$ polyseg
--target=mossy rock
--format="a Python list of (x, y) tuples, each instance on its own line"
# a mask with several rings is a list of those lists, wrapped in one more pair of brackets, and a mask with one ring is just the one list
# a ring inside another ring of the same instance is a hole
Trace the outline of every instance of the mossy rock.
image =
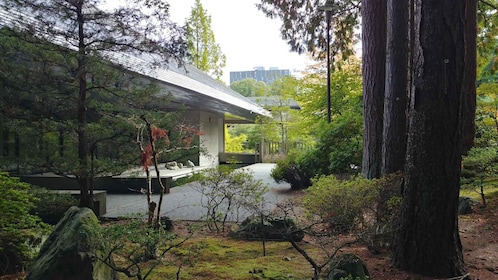
[(304, 232), (298, 229), (294, 220), (287, 217), (267, 217), (262, 219), (258, 216), (252, 216), (243, 221), (237, 230), (233, 235), (237, 238), (247, 240), (262, 240), (262, 239), (278, 241), (287, 241), (291, 239), (297, 242), (301, 241), (304, 236)]
[(367, 267), (359, 257), (353, 254), (342, 254), (337, 256), (331, 261), (327, 275), (327, 279), (330, 280), (350, 279), (359, 280), (365, 280), (369, 279), (369, 273)]
[(114, 271), (101, 261), (105, 257), (98, 235), (100, 225), (98, 220), (93, 211), (88, 208), (79, 208), (74, 206), (67, 210), (62, 219), (58, 222), (53, 231), (42, 246), (38, 255), (28, 272), (26, 280), (36, 280), (43, 279), (60, 280), (67, 279), (80, 280), (119, 279), (116, 271)]

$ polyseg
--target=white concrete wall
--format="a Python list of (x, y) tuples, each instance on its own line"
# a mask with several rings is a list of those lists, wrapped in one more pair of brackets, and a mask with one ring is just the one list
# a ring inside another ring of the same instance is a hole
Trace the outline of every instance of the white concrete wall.
[(214, 166), (218, 165), (219, 161), (219, 151), (224, 149), (223, 144), (220, 148), (220, 132), (223, 139), (223, 116), (219, 114), (211, 113), (212, 112), (199, 111), (200, 121), (200, 129), (204, 134), (200, 136), (200, 142), (202, 146), (207, 152), (207, 154), (201, 154), (199, 157), (199, 166)]

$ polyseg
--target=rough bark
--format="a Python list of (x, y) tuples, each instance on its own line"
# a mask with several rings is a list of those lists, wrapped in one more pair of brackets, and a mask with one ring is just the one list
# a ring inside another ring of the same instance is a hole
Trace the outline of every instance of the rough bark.
[(462, 249), (458, 231), (458, 205), (463, 119), (462, 110), (465, 100), (462, 90), (465, 66), (464, 60), (465, 56), (465, 1), (444, 0), (440, 1), (418, 0), (416, 6), (413, 77), (412, 94), (410, 102), (409, 129), (402, 204), (398, 229), (395, 235), (393, 261), (397, 267), (432, 277), (454, 277), (464, 273)]
[(363, 85), (363, 118), (364, 122), (363, 141), (363, 155), (362, 170), (365, 177), (370, 178), (380, 177), (382, 156), (382, 135), (383, 111), (385, 84), (385, 63), (386, 41), (386, 9), (387, 5), (385, 0), (364, 0), (362, 3), (362, 53), (363, 59), (362, 67)]
[(403, 171), (405, 159), (406, 147), (406, 115), (408, 95), (408, 53), (409, 48), (408, 31), (409, 26), (408, 21), (408, 16), (409, 6), (403, 1), (389, 0), (387, 6), (387, 29), (386, 62), (385, 97), (384, 104), (382, 153), (382, 158), (381, 175), (392, 173), (398, 171)]
[(466, 0), (465, 31), (465, 42), (466, 46), (465, 53), (465, 61), (464, 84), (462, 88), (462, 94), (464, 95), (465, 101), (463, 111), (464, 126), (463, 130), (462, 149), (463, 154), (465, 154), (470, 150), (474, 143), (476, 128), (475, 123), (476, 101), (476, 88), (477, 52), (476, 48), (477, 44), (477, 0)]

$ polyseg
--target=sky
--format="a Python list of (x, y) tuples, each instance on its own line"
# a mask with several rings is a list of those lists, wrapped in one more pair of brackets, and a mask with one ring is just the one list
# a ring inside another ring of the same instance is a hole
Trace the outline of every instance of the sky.
[[(267, 69), (274, 67), (291, 70), (291, 72), (298, 72), (305, 69), (308, 62), (305, 54), (300, 55), (290, 51), (290, 47), (280, 36), (281, 21), (277, 19), (271, 19), (266, 17), (263, 12), (259, 11), (255, 6), (258, 0), (201, 0), (201, 4), (211, 17), (211, 28), (215, 35), (215, 40), (219, 45), (226, 58), (226, 66), (223, 70), (222, 81), (229, 85), (229, 71), (249, 71), (261, 66)], [(166, 0), (170, 5), (170, 18), (182, 26), (189, 16), (195, 1), (191, 0)]]

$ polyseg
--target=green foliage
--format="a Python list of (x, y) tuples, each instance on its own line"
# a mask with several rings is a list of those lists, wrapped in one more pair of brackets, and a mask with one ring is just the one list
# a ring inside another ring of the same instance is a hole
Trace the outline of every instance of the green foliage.
[(335, 232), (344, 232), (353, 230), (383, 227), (384, 232), (390, 230), (396, 216), (400, 200), (401, 174), (391, 174), (378, 179), (369, 180), (359, 176), (353, 178), (349, 180), (340, 180), (331, 175), (327, 176), (323, 176), (313, 181), (313, 185), (307, 189), (303, 202), (304, 207), (309, 214), (318, 215), (329, 224), (331, 230)]
[(498, 146), (494, 145), (495, 146), (481, 147), (473, 147), (463, 159), (462, 163), (464, 167), (461, 173), (461, 188), (470, 188), (475, 190), (480, 194), (483, 206), (486, 207), (485, 186), (498, 182)]
[(477, 28), (477, 44), (478, 80), (478, 84), (485, 83), (492, 83), (498, 81), (498, 76), (497, 72), (498, 68), (498, 24), (498, 17), (496, 16), (498, 4), (498, 0), (490, 0), (488, 1), (478, 1)]
[(277, 164), (271, 172), (271, 177), (277, 182), (285, 181), (291, 185), (291, 189), (295, 190), (304, 189), (311, 185), (311, 177), (307, 174), (303, 173), (302, 169), (299, 168), (298, 163), (298, 158), (301, 154), (296, 151), (293, 151), (288, 154), (286, 158), (277, 160)]
[(99, 233), (101, 239), (104, 246), (104, 251), (106, 256), (119, 257), (120, 261), (115, 263), (108, 258), (102, 260), (113, 269), (126, 274), (129, 278), (134, 277), (137, 279), (146, 279), (150, 273), (160, 265), (164, 264), (163, 259), (164, 255), (174, 248), (178, 248), (187, 239), (179, 240), (173, 232), (167, 230), (163, 227), (153, 228), (145, 223), (143, 217), (132, 217), (131, 219), (121, 222), (108, 224), (102, 227)]
[(292, 188), (297, 189), (307, 188), (311, 184), (311, 179), (317, 176), (335, 174), (357, 174), (361, 165), (362, 147), (362, 141), (361, 134), (362, 124), (360, 115), (354, 115), (344, 114), (329, 125), (324, 125), (322, 133), (319, 136), (318, 143), (310, 151), (290, 153), (286, 159), (277, 161), (277, 167), (272, 171), (271, 175), (277, 182), (282, 180), (290, 183)]
[(325, 89), (316, 74), (311, 73), (304, 77), (300, 84), (300, 89), (295, 97), (302, 108), (299, 113), (303, 116), (304, 121), (296, 127), (306, 126), (302, 131), (308, 131), (317, 138), (317, 142), (312, 149), (304, 153), (300, 153), (288, 159), (277, 162), (277, 168), (273, 175), (276, 180), (285, 180), (297, 188), (305, 188), (311, 184), (310, 179), (321, 175), (338, 174), (354, 174), (360, 171), (362, 151), (362, 117), (361, 94), (361, 77), (359, 73), (359, 64), (353, 61), (343, 64), (342, 68), (333, 72), (331, 76), (331, 81), (334, 86), (332, 90), (332, 122), (327, 124), (325, 114), (326, 100), (323, 94)]
[[(104, 174), (108, 175), (125, 170), (139, 156), (129, 151), (133, 148), (132, 124), (128, 123), (125, 115), (141, 114), (152, 107), (157, 112), (164, 108), (167, 97), (156, 95), (158, 88), (150, 81), (132, 73), (123, 60), (123, 53), (147, 56), (151, 66), (174, 59), (181, 63), (186, 52), (186, 43), (183, 36), (183, 30), (169, 19), (169, 5), (160, 1), (139, 0), (105, 9), (91, 9), (87, 7), (99, 7), (100, 1), (94, 0), (75, 1), (62, 6), (58, 1), (6, 1), (0, 2), (1, 9), (14, 12), (9, 39), (16, 38), (18, 47), (5, 45), (10, 51), (10, 56), (0, 64), (1, 95), (9, 98), (1, 100), (2, 115), (6, 115), (5, 121), (9, 129), (17, 132), (31, 127), (37, 138), (20, 138), (20, 142), (39, 141), (42, 135), (55, 133), (61, 135), (56, 143), (23, 143), (20, 154), (25, 157), (20, 166), (38, 166), (57, 173), (73, 175), (79, 178), (81, 206), (93, 207), (91, 193), (86, 190), (94, 178)], [(65, 38), (64, 43), (56, 38)], [(36, 157), (31, 162), (28, 157)], [(31, 164), (37, 161), (42, 164)]]
[(263, 185), (262, 180), (256, 180), (245, 168), (232, 169), (228, 166), (216, 166), (218, 167), (205, 170), (201, 173), (201, 178), (195, 188), (202, 194), (201, 204), (206, 210), (206, 215), (205, 217), (209, 230), (218, 232), (226, 230), (227, 223), (231, 221), (237, 221), (241, 210), (257, 213), (260, 209), (263, 201), (263, 196), (267, 190), (267, 186)]
[[(356, 59), (352, 59), (340, 64), (340, 68), (333, 71), (330, 76), (331, 86), (331, 110), (332, 124), (345, 113), (351, 116), (358, 116), (361, 118), (363, 108), (362, 105), (362, 92), (361, 63)], [(322, 68), (315, 69), (311, 68), (308, 72), (300, 81), (299, 90), (294, 98), (300, 104), (301, 108), (299, 112), (305, 120), (304, 125), (313, 132), (320, 131), (322, 127), (327, 121), (327, 100), (326, 95), (327, 89), (326, 82), (326, 75), (324, 75)], [(322, 64), (321, 67), (326, 67)]]
[(230, 88), (235, 91), (244, 96), (249, 97), (266, 96), (269, 91), (269, 88), (264, 82), (255, 80), (256, 79), (248, 78), (247, 79), (236, 81), (230, 84)]
[(244, 150), (244, 143), (245, 143), (247, 139), (247, 135), (243, 134), (241, 134), (237, 136), (231, 136), (228, 130), (229, 129), (225, 129), (225, 151), (229, 153), (242, 153)]
[[(327, 42), (324, 34), (326, 34), (326, 24), (324, 24), (324, 12), (316, 8), (326, 3), (323, 1), (316, 0), (312, 1), (284, 1), (262, 0), (256, 6), (269, 17), (282, 19), (281, 35), (288, 43), (291, 49), (300, 53), (306, 52), (314, 54), (320, 52), (322, 57), (326, 57), (323, 53), (326, 48)], [(332, 19), (332, 35), (334, 39), (334, 43), (330, 45), (332, 54), (341, 55), (342, 60), (354, 53), (352, 49), (355, 40), (354, 29), (359, 24), (360, 10), (360, 1), (354, 0), (337, 0), (332, 2), (334, 8), (331, 15)]]
[(464, 189), (471, 189), (480, 194), (483, 206), (486, 206), (485, 188), (492, 186), (493, 182), (498, 180), (498, 146), (498, 87), (496, 83), (486, 81), (481, 79), (481, 83), (477, 89), (476, 128), (476, 135), (474, 147), (463, 157), (462, 162), (463, 168), (461, 171), (461, 187)]
[(361, 135), (362, 129), (362, 123), (361, 116), (347, 113), (342, 115), (334, 120), (330, 125), (324, 126), (321, 134), (315, 148), (306, 153), (299, 161), (299, 166), (305, 174), (314, 176), (334, 174), (353, 174), (359, 171), (358, 167), (361, 166), (362, 148), (362, 139)]
[(21, 271), (25, 269), (30, 260), (32, 260), (37, 252), (34, 246), (38, 246), (41, 242), (42, 236), (48, 232), (48, 227), (35, 215), (29, 213), (34, 207), (34, 203), (36, 199), (29, 191), (30, 187), (25, 183), (20, 182), (18, 178), (10, 177), (6, 172), (0, 172), (0, 214), (0, 247), (0, 275), (9, 274)]
[(223, 73), (222, 69), (226, 63), (226, 57), (222, 52), (220, 46), (215, 41), (215, 35), (211, 28), (211, 18), (201, 4), (200, 0), (196, 0), (194, 6), (191, 11), (191, 14), (186, 23), (186, 34), (189, 52), (190, 52), (189, 62), (201, 70), (211, 75), (219, 80)]
[(364, 222), (363, 214), (366, 208), (372, 207), (375, 201), (376, 195), (375, 189), (371, 187), (371, 182), (367, 179), (356, 177), (351, 180), (340, 180), (333, 176), (324, 176), (316, 180), (311, 187), (306, 190), (306, 194), (303, 200), (303, 204), (308, 212), (321, 216), (329, 225), (331, 230), (337, 232), (344, 232), (359, 228)]

